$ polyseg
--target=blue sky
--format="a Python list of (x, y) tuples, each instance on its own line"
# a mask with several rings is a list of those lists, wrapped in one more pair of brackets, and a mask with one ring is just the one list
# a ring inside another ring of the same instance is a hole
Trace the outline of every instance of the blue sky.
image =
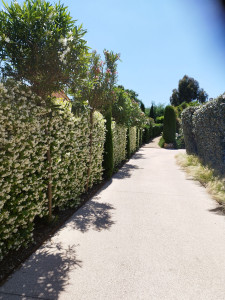
[(64, 0), (63, 2), (69, 9), (73, 18), (78, 20), (78, 24), (82, 23), (87, 32), (86, 37), (89, 46), (101, 53), (104, 48), (121, 53), (121, 61), (118, 66), (119, 77), (118, 83), (136, 91), (141, 99), (147, 107), (151, 105), (151, 102), (168, 104), (173, 88), (177, 88), (178, 82), (185, 74), (195, 78), (210, 97), (217, 97), (225, 91), (225, 39), (220, 18), (221, 14), (216, 1), (210, 0), (127, 0), (85, 0), (81, 1), (71, 0)]
[(201, 87), (213, 98), (225, 92), (225, 37), (221, 20), (221, 12), (216, 0), (116, 0), (61, 0), (68, 8), (73, 18), (87, 30), (86, 39), (90, 48), (101, 53), (105, 49), (120, 53), (122, 61), (118, 64), (118, 84), (122, 84), (126, 88), (135, 90), (147, 108), (152, 102), (168, 104), (173, 89), (177, 88), (178, 82), (185, 74), (196, 79)]

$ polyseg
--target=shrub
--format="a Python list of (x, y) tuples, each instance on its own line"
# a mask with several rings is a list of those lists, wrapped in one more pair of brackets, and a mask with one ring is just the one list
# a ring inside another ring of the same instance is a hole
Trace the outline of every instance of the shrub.
[(183, 132), (181, 129), (179, 133), (176, 133), (175, 143), (175, 147), (178, 149), (185, 149), (184, 137)]
[(151, 137), (153, 138), (161, 135), (163, 128), (163, 124), (153, 124), (152, 129), (152, 135)]
[(132, 155), (137, 149), (137, 133), (136, 135), (137, 128), (134, 126), (135, 127), (131, 127), (130, 130), (130, 151)]
[(191, 155), (192, 154), (197, 154), (197, 144), (195, 136), (193, 130), (193, 114), (196, 113), (194, 112), (200, 108), (198, 107), (188, 107), (183, 111), (181, 115), (182, 121), (182, 125), (184, 137), (185, 146), (187, 154)]
[(129, 159), (131, 155), (130, 144), (130, 129), (129, 126), (127, 130), (126, 143), (126, 148), (127, 158)]
[(198, 155), (204, 164), (208, 164), (220, 173), (225, 174), (225, 99), (222, 95), (215, 100), (209, 102), (201, 107), (200, 109), (196, 110), (193, 116), (194, 133), (196, 138), (197, 143)]
[(164, 116), (159, 116), (161, 117), (156, 117), (155, 123), (156, 122), (158, 124), (163, 124), (164, 122)]
[(126, 159), (126, 135), (127, 129), (125, 126), (117, 124), (114, 120), (112, 123), (113, 142), (113, 156), (114, 168), (119, 164)]
[(105, 178), (109, 178), (112, 176), (113, 172), (113, 167), (114, 169), (113, 162), (113, 148), (112, 129), (112, 113), (110, 108), (106, 114), (105, 113), (106, 123), (106, 136), (104, 148), (104, 157), (103, 162), (104, 174)]
[(161, 137), (158, 144), (162, 149), (164, 146), (165, 141), (163, 137), (161, 135)]
[(166, 106), (165, 110), (164, 119), (163, 136), (164, 139), (166, 143), (173, 143), (175, 142), (176, 126), (176, 114), (174, 109), (173, 106)]
[(152, 124), (146, 124), (143, 130), (143, 143), (148, 143), (152, 137), (153, 134), (152, 133), (153, 129)]
[[(0, 218), (0, 261), (10, 249), (17, 249), (31, 241), (34, 221), (35, 216), (42, 217), (48, 215), (48, 203), (46, 194), (48, 183), (48, 164), (46, 154), (47, 147), (45, 131), (46, 125), (49, 131), (48, 137), (51, 145), (52, 165), (53, 207), (63, 208), (67, 206), (77, 205), (79, 195), (85, 190), (87, 178), (87, 167), (89, 160), (89, 135), (90, 127), (88, 115), (88, 110), (80, 116), (74, 116), (68, 108), (63, 108), (53, 111), (40, 103), (41, 99), (33, 95), (29, 88), (13, 82), (8, 82), (4, 85), (0, 85), (0, 157), (0, 207), (1, 211)], [(90, 185), (102, 179), (102, 157), (105, 134), (105, 122), (101, 114), (97, 112), (94, 115), (93, 146), (93, 157), (90, 178)], [(50, 113), (52, 116), (50, 123), (46, 115)]]

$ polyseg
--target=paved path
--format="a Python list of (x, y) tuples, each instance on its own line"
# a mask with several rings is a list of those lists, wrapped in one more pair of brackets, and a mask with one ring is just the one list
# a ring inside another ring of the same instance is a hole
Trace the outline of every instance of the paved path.
[(220, 213), (216, 203), (209, 197), (204, 188), (191, 180), (187, 180), (184, 172), (176, 165), (174, 157), (179, 151), (151, 148), (142, 148), (113, 178), (99, 193), (77, 212), (57, 234), (34, 254), (30, 258), (12, 277), (0, 290), (0, 299), (46, 299), (75, 300), (142, 299), (151, 300), (160, 299), (221, 300), (225, 298), (225, 216)]

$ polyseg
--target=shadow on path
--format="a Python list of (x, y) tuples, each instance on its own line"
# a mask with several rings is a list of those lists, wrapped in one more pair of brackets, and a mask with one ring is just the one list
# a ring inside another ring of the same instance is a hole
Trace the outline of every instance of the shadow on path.
[[(38, 253), (33, 254), (30, 258), (15, 276), (19, 277), (16, 280), (17, 286), (10, 284), (10, 282), (0, 289), (0, 299), (58, 299), (60, 292), (64, 290), (69, 280), (69, 271), (78, 267), (82, 267), (82, 262), (76, 258), (76, 245), (65, 249), (61, 243), (57, 244), (47, 244), (44, 250), (42, 250)], [(13, 291), (11, 295), (10, 291)]]
[(122, 168), (122, 169), (119, 170), (118, 173), (116, 173), (113, 177), (113, 178), (118, 179), (130, 178), (132, 174), (133, 171), (141, 168), (139, 168), (139, 167), (133, 164), (130, 164), (129, 163), (125, 164)]
[(115, 223), (112, 219), (111, 211), (115, 209), (114, 208), (111, 204), (105, 203), (101, 203), (94, 200), (100, 199), (98, 198), (100, 197), (96, 197), (92, 200), (91, 200), (84, 205), (74, 216), (69, 222), (69, 226), (75, 229), (79, 230), (84, 233), (91, 229), (96, 231), (107, 230)]
[(211, 209), (208, 211), (214, 213), (218, 215), (225, 216), (225, 210), (224, 206), (219, 206), (213, 209)]

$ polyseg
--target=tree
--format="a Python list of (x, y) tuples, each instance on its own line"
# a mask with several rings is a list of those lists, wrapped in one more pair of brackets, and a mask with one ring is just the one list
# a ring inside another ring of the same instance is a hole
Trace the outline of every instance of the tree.
[(24, 4), (20, 6), (17, 2), (13, 2), (9, 5), (5, 4), (5, 10), (0, 11), (0, 59), (5, 62), (1, 66), (1, 70), (4, 77), (12, 77), (17, 80), (22, 81), (30, 85), (30, 86), (35, 93), (44, 98), (62, 89), (65, 85), (69, 85), (75, 73), (78, 79), (87, 55), (87, 50), (86, 41), (82, 38), (86, 32), (82, 28), (82, 26), (75, 26), (75, 22), (72, 18), (64, 5), (59, 3), (59, 4), (52, 5), (48, 2), (44, 0), (25, 0)]
[(155, 118), (154, 110), (154, 106), (153, 103), (152, 103), (149, 114), (149, 117), (153, 119)]
[[(86, 32), (82, 29), (82, 26), (76, 27), (74, 21), (65, 7), (61, 3), (53, 5), (44, 0), (25, 0), (24, 5), (19, 5), (16, 1), (9, 4), (4, 4), (5, 10), (0, 11), (0, 50), (1, 70), (4, 79), (10, 77), (29, 85), (33, 91), (44, 100), (45, 106), (54, 108), (54, 104), (51, 100), (52, 93), (62, 90), (65, 85), (70, 85), (75, 73), (78, 81), (87, 57), (87, 50), (86, 41), (82, 38)], [(52, 217), (52, 179), (51, 175), (52, 165), (50, 149), (49, 134), (48, 125), (46, 125), (46, 143), (48, 146), (47, 154), (48, 168), (48, 191), (49, 221)], [(51, 114), (46, 114), (47, 124), (51, 121)]]
[(143, 102), (141, 100), (140, 107), (143, 113), (144, 112), (145, 114), (145, 106)]
[(90, 146), (88, 170), (86, 189), (87, 190), (89, 186), (89, 180), (91, 171), (92, 157), (92, 143), (93, 119), (94, 111), (97, 110), (104, 114), (106, 119), (106, 126), (107, 128), (104, 157), (104, 168), (106, 177), (111, 177), (113, 169), (113, 154), (112, 139), (111, 126), (112, 104), (114, 102), (115, 96), (114, 86), (117, 79), (117, 61), (120, 59), (119, 54), (104, 50), (105, 61), (101, 60), (101, 56), (94, 50), (90, 56), (89, 63), (86, 67), (85, 73), (86, 77), (81, 80), (78, 85), (76, 77), (71, 87), (71, 92), (74, 96), (73, 110), (76, 110), (77, 103), (85, 103), (89, 105), (90, 113), (90, 127), (89, 144)]
[(199, 89), (198, 94), (198, 101), (201, 103), (205, 103), (207, 98), (208, 98), (208, 94), (202, 89)]
[(178, 106), (180, 104), (179, 93), (177, 89), (173, 89), (172, 94), (171, 98), (170, 96), (170, 101), (171, 105), (176, 106)]
[(180, 81), (179, 79), (178, 88), (179, 89), (174, 89), (170, 98), (170, 102), (173, 106), (177, 106), (184, 102), (189, 103), (195, 100), (197, 100), (201, 103), (203, 103), (207, 100), (208, 96), (206, 92), (202, 89), (199, 88), (199, 83), (195, 79), (185, 75)]

